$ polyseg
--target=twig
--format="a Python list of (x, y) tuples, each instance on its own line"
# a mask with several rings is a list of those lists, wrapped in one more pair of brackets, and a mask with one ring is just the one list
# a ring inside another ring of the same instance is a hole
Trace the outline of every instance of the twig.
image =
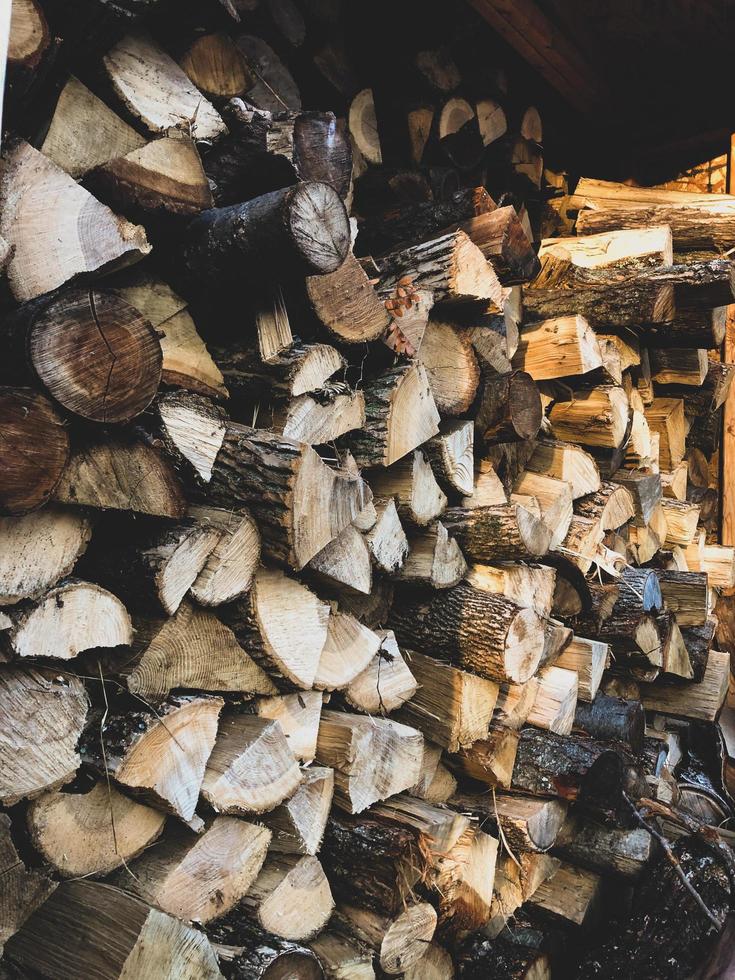
[(708, 918), (719, 933), (722, 928), (722, 924), (706, 904), (699, 893), (690, 882), (678, 859), (674, 853), (668, 840), (654, 827), (647, 821), (643, 817), (624, 791), (622, 795), (639, 825), (651, 835), (661, 846), (668, 860), (682, 883), (704, 915)]

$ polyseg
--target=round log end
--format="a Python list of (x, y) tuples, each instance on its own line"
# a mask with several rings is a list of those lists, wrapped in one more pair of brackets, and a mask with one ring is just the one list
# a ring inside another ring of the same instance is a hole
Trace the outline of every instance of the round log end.
[(545, 632), (543, 621), (535, 611), (530, 609), (519, 609), (508, 630), (505, 643), (505, 673), (509, 680), (518, 684), (524, 683), (536, 673), (543, 653)]
[(154, 398), (161, 378), (162, 354), (160, 342), (150, 323), (135, 309), (115, 294), (83, 289), (63, 295), (49, 306), (33, 325), (29, 338), (29, 355), (37, 375), (54, 399), (67, 410), (89, 420), (107, 423), (127, 422), (142, 412)]
[(60, 478), (69, 456), (69, 438), (62, 420), (46, 398), (30, 389), (0, 387), (0, 440), (2, 444), (4, 464), (0, 472), (0, 515), (6, 516), (23, 514), (38, 508), (48, 501)]
[(515, 371), (510, 379), (508, 404), (513, 427), (519, 439), (524, 440), (535, 438), (540, 428), (543, 416), (542, 404), (538, 388), (531, 375), (523, 371)]
[(331, 185), (321, 182), (304, 182), (295, 186), (291, 195), (288, 211), (289, 230), (296, 248), (305, 263), (306, 271), (311, 274), (324, 274), (336, 271), (347, 257), (351, 242), (349, 219), (342, 199)]

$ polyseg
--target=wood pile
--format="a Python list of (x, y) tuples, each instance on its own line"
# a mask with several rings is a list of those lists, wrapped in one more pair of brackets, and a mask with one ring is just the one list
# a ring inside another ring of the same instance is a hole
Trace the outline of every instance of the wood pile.
[[(490, 92), (472, 103), (454, 94), (451, 61), (419, 51), (415, 65), (447, 98), (408, 117), (416, 181), (387, 172), (372, 90), (354, 91), (344, 122), (330, 111), (303, 111), (295, 79), (270, 46), (246, 27), (250, 3), (222, 0), (182, 42), (168, 43), (151, 3), (14, 1), (7, 113), (17, 130), (3, 139), (0, 222), (5, 254), (0, 403), (0, 858), (0, 977), (98, 978), (501, 978), (682, 976), (726, 921), (735, 864), (719, 826), (732, 817), (729, 798), (712, 765), (730, 661), (714, 644), (716, 591), (735, 586), (735, 551), (713, 540), (719, 432), (735, 368), (716, 356), (734, 291), (735, 201), (587, 181), (549, 206), (578, 233), (535, 241), (526, 212), (488, 194), (489, 180), (541, 187), (541, 118), (534, 108), (520, 114), (516, 136)], [(282, 37), (298, 48), (311, 21), (292, 2), (262, 4)], [(18, 120), (49, 98), (44, 78), (58, 81), (42, 139), (31, 139)], [(414, 187), (435, 178), (426, 200)]]

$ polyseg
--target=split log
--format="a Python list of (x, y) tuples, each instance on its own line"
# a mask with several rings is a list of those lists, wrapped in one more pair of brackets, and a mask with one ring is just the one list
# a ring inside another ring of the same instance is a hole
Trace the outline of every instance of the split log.
[(598, 521), (575, 515), (571, 521), (566, 535), (558, 549), (574, 563), (584, 575), (588, 573), (593, 564), (599, 561), (601, 556), (600, 550), (604, 533)]
[(534, 704), (539, 686), (539, 679), (537, 674), (521, 684), (506, 683), (501, 685), (493, 718), (493, 725), (497, 728), (506, 728), (517, 731), (523, 727)]
[(297, 980), (324, 980), (325, 976), (321, 963), (309, 948), (277, 937), (261, 929), (252, 921), (241, 915), (235, 915), (209, 925), (208, 932), (225, 976), (234, 980), (266, 980), (283, 972)]
[(261, 109), (276, 113), (286, 110), (301, 111), (301, 97), (295, 81), (291, 74), (272, 48), (260, 38), (252, 35), (240, 34), (234, 40), (256, 78), (256, 84), (247, 92), (249, 102)]
[(700, 509), (698, 505), (683, 501), (678, 501), (665, 498), (660, 502), (666, 522), (666, 534), (664, 543), (668, 548), (677, 545), (685, 548), (693, 541), (697, 531), (697, 526), (700, 515)]
[(194, 217), (188, 226), (182, 251), (184, 270), (196, 280), (224, 280), (233, 283), (241, 282), (244, 270), (253, 277), (279, 269), (284, 275), (325, 274), (337, 270), (347, 256), (350, 242), (349, 225), (343, 202), (331, 186), (320, 182), (307, 182), (268, 193), (246, 203), (211, 209)]
[(493, 725), (490, 729), (486, 739), (476, 741), (471, 747), (451, 757), (448, 761), (459, 773), (489, 787), (510, 788), (512, 776), (516, 760), (520, 734), (514, 730)]
[(376, 501), (376, 517), (375, 524), (365, 535), (365, 540), (374, 563), (379, 570), (387, 574), (395, 574), (403, 567), (409, 552), (409, 543), (400, 521), (394, 498)]
[(638, 754), (642, 751), (645, 726), (645, 716), (639, 701), (610, 697), (605, 694), (600, 694), (590, 703), (582, 702), (578, 704), (574, 721), (574, 729), (600, 741), (617, 741), (628, 745), (634, 753)]
[(544, 667), (539, 673), (539, 683), (535, 700), (527, 719), (529, 724), (562, 735), (568, 735), (572, 730), (577, 702), (578, 679), (575, 671), (552, 665)]
[(611, 656), (609, 644), (600, 641), (587, 639), (575, 635), (556, 661), (556, 666), (577, 672), (578, 678), (578, 698), (583, 701), (591, 702), (595, 700), (605, 669)]
[(382, 498), (394, 496), (397, 501), (399, 515), (408, 522), (418, 526), (425, 526), (441, 515), (446, 507), (447, 499), (438, 484), (424, 452), (418, 450), (408, 454), (386, 469), (373, 471), (370, 476), (370, 485), (375, 495)]
[(414, 288), (432, 290), (435, 295), (435, 301), (451, 303), (475, 301), (487, 301), (487, 312), (502, 313), (505, 301), (505, 293), (492, 267), (486, 260), (482, 253), (463, 231), (456, 231), (384, 256), (380, 261), (380, 290), (394, 289), (404, 276), (410, 276)]
[(642, 323), (649, 324), (670, 322), (674, 315), (674, 287), (669, 283), (650, 282), (642, 273), (618, 284), (607, 286), (592, 286), (582, 289), (537, 286), (539, 276), (531, 287), (524, 287), (524, 307), (532, 318), (545, 320), (568, 316), (581, 315), (594, 327), (599, 326), (605, 328), (635, 327)]
[(395, 575), (395, 579), (416, 585), (421, 584), (436, 589), (446, 589), (454, 587), (462, 581), (467, 570), (467, 565), (461, 550), (455, 539), (450, 536), (443, 522), (437, 522), (432, 526), (415, 531), (408, 537), (408, 554), (401, 568)]
[(175, 814), (186, 822), (194, 816), (207, 761), (216, 739), (218, 717), (223, 705), (221, 697), (193, 696), (172, 696), (157, 709), (108, 715), (91, 721), (85, 733), (81, 747), (82, 759), (99, 771), (106, 771), (137, 798), (166, 812)]
[(600, 480), (599, 471), (593, 457), (580, 447), (570, 443), (558, 442), (540, 441), (535, 445), (533, 453), (526, 465), (529, 470), (567, 482), (571, 485), (574, 499), (595, 493), (600, 489)]
[(362, 466), (390, 466), (439, 432), (439, 416), (425, 368), (419, 364), (400, 364), (387, 370), (364, 386), (366, 418), (365, 428), (349, 436), (349, 443), (358, 464)]
[(311, 559), (307, 568), (316, 573), (317, 577), (339, 587), (343, 586), (362, 594), (370, 595), (372, 587), (372, 574), (371, 551), (365, 536), (353, 525), (349, 525), (343, 531)]
[(640, 685), (642, 703), (645, 709), (675, 716), (713, 722), (717, 719), (725, 699), (728, 687), (729, 658), (727, 654), (711, 649), (703, 678), (699, 683), (674, 686), (673, 685), (644, 683)]
[(173, 468), (157, 450), (141, 441), (125, 442), (119, 439), (103, 441), (95, 440), (74, 450), (54, 493), (56, 501), (101, 509), (121, 510), (172, 518), (183, 518), (186, 509), (183, 494)]
[(577, 926), (589, 926), (600, 911), (601, 893), (601, 879), (599, 875), (576, 867), (570, 864), (562, 863), (554, 875), (540, 886), (529, 900), (531, 907), (544, 913), (553, 919)]
[(614, 387), (600, 387), (587, 391), (574, 391), (569, 399), (556, 401), (549, 414), (554, 434), (560, 440), (578, 443), (588, 446), (616, 449), (622, 444), (627, 432), (629, 411), (627, 396), (622, 388)]
[(128, 689), (134, 694), (147, 699), (165, 698), (171, 690), (194, 689), (215, 692), (234, 691), (244, 696), (276, 694), (276, 687), (265, 672), (240, 645), (231, 631), (210, 611), (184, 602), (169, 619), (136, 619), (135, 653), (126, 661), (123, 669)]
[(188, 590), (192, 586), (220, 537), (219, 529), (207, 524), (200, 524), (190, 519), (181, 523), (169, 525), (151, 536), (150, 530), (141, 534), (133, 531), (130, 542), (122, 545), (108, 544), (92, 548), (85, 558), (84, 567), (95, 580), (114, 591), (131, 609), (153, 616), (173, 615), (179, 607)]
[(311, 766), (304, 770), (301, 784), (291, 797), (264, 817), (264, 821), (273, 834), (269, 847), (271, 851), (289, 854), (315, 855), (319, 852), (333, 798), (334, 776), (332, 769), (316, 766)]
[(170, 827), (161, 841), (136, 860), (130, 868), (119, 872), (115, 879), (116, 884), (182, 921), (207, 922), (228, 913), (253, 885), (265, 861), (271, 834), (266, 828), (227, 816), (217, 816), (198, 836), (185, 826)]
[(417, 357), (426, 371), (429, 383), (437, 408), (442, 415), (458, 416), (467, 412), (474, 401), (480, 379), (480, 369), (471, 344), (452, 324), (436, 316), (430, 316)]
[(13, 607), (10, 613), (11, 624), (0, 634), (0, 652), (19, 658), (36, 657), (69, 661), (87, 650), (131, 645), (133, 638), (133, 628), (128, 612), (116, 596), (94, 584), (76, 579), (69, 579), (51, 589), (37, 602), (25, 601)]
[(667, 385), (671, 384), (701, 386), (706, 378), (708, 369), (707, 349), (668, 348), (659, 350), (654, 349), (649, 351), (653, 381), (660, 385)]
[(440, 747), (425, 743), (421, 778), (409, 791), (413, 798), (432, 804), (439, 804), (446, 803), (457, 790), (457, 781), (444, 764), (440, 761), (442, 751)]
[(374, 949), (378, 956), (381, 969), (390, 976), (401, 974), (423, 957), (436, 929), (437, 914), (430, 904), (422, 902), (412, 905), (394, 918), (354, 906), (342, 905), (338, 906), (338, 919), (344, 920), (348, 929), (361, 940)]
[[(472, 495), (463, 497), (461, 503), (466, 508), (485, 507), (508, 503), (508, 494), (505, 487), (498, 474), (492, 461), (487, 459), (475, 459), (474, 472), (475, 480)], [(502, 454), (496, 462), (500, 464), (503, 460)]]
[[(514, 208), (510, 207), (500, 207), (463, 221), (459, 226), (480, 250), (493, 267), (503, 286), (527, 282), (535, 277), (539, 269), (539, 263), (534, 249)], [(451, 231), (447, 227), (444, 231)]]
[(333, 910), (334, 904), (329, 884), (317, 857), (281, 854), (269, 856), (256, 880), (231, 916), (246, 915), (252, 917), (259, 927), (283, 939), (292, 940), (308, 940), (323, 929)]
[(350, 103), (348, 119), (350, 132), (355, 145), (366, 162), (375, 165), (380, 165), (382, 161), (382, 154), (378, 130), (374, 100), (372, 89), (366, 87), (356, 94)]
[(474, 428), (472, 421), (467, 420), (441, 421), (439, 433), (427, 442), (425, 449), (440, 486), (447, 492), (469, 496), (473, 494), (474, 484), (473, 470), (474, 462), (473, 456)]
[(460, 837), (456, 844), (447, 853), (435, 878), (434, 887), (440, 894), (439, 907), (439, 920), (442, 931), (451, 936), (463, 935), (467, 932), (474, 932), (490, 919), (498, 844), (498, 839), (473, 828)]
[(331, 112), (310, 111), (270, 120), (270, 127), (266, 134), (266, 147), (270, 153), (282, 153), (292, 166), (296, 177), (301, 181), (318, 180), (332, 185), (342, 199), (346, 199), (350, 190), (352, 173), (352, 148), (344, 121), (339, 119)]
[(534, 611), (521, 608), (504, 597), (481, 591), (466, 583), (462, 583), (454, 588), (437, 594), (427, 602), (406, 601), (394, 604), (391, 623), (399, 643), (418, 647), (422, 651), (446, 658), (460, 667), (474, 672), (491, 680), (522, 683), (535, 673), (543, 653), (544, 633), (541, 620)]
[(639, 878), (654, 854), (655, 843), (648, 831), (640, 828), (630, 829), (608, 828), (591, 820), (572, 813), (567, 818), (554, 844), (554, 853), (578, 866), (603, 875), (613, 874), (629, 880)]
[(17, 851), (11, 835), (11, 823), (9, 815), (3, 813), (0, 817), (0, 870), (3, 880), (3, 886), (0, 910), (2, 917), (2, 928), (0, 928), (0, 943), (5, 944), (18, 930), (32, 913), (46, 900), (57, 886), (55, 882), (39, 871), (26, 867)]
[(411, 670), (418, 684), (416, 693), (400, 712), (400, 719), (422, 731), (425, 737), (452, 753), (468, 747), (486, 736), (498, 696), (498, 685), (492, 682), (443, 663), (431, 657), (415, 652), (407, 652)]
[(708, 616), (705, 623), (700, 626), (695, 626), (680, 630), (687, 652), (692, 670), (692, 680), (698, 684), (704, 679), (710, 650), (713, 644), (717, 628), (717, 618), (713, 616)]
[(534, 285), (544, 288), (565, 286), (583, 291), (586, 287), (614, 284), (635, 275), (673, 265), (673, 248), (671, 231), (666, 225), (632, 231), (623, 229), (589, 235), (543, 240), (539, 252), (542, 270)]
[(654, 510), (659, 503), (663, 494), (661, 480), (659, 474), (651, 471), (619, 469), (610, 478), (610, 482), (621, 485), (629, 491), (632, 497), (637, 521), (646, 526), (651, 520)]
[(633, 496), (625, 486), (610, 482), (604, 482), (597, 492), (579, 498), (574, 505), (574, 513), (594, 520), (599, 523), (603, 531), (620, 528), (635, 516), (635, 508)]
[(373, 952), (357, 940), (331, 931), (326, 930), (310, 942), (310, 946), (318, 958), (324, 969), (327, 980), (374, 980), (375, 976), (373, 968)]
[(376, 630), (382, 644), (371, 662), (345, 689), (344, 693), (347, 700), (354, 708), (367, 714), (390, 714), (411, 699), (416, 692), (417, 681), (398, 647), (392, 630)]
[(660, 434), (659, 452), (659, 463), (663, 469), (670, 470), (679, 465), (685, 454), (686, 425), (684, 415), (684, 404), (681, 399), (673, 398), (655, 398), (645, 411), (646, 419), (652, 431)]
[(250, 589), (258, 565), (260, 554), (260, 539), (256, 524), (246, 510), (240, 512), (205, 506), (191, 506), (187, 515), (202, 526), (217, 532), (218, 538), (191, 586), (189, 590), (190, 594), (201, 606), (217, 606), (240, 597)]
[(34, 800), (29, 806), (26, 817), (29, 833), (34, 846), (61, 877), (69, 878), (106, 875), (135, 858), (157, 839), (163, 831), (166, 815), (160, 811), (134, 801), (100, 779), (86, 792), (49, 792)]
[(349, 813), (359, 813), (373, 803), (407, 789), (419, 780), (423, 749), (423, 736), (414, 729), (390, 720), (324, 710), (320, 724), (316, 758), (319, 763), (335, 769), (335, 802)]
[(566, 817), (567, 807), (566, 802), (556, 799), (546, 800), (497, 792), (495, 796), (467, 794), (460, 793), (453, 796), (450, 802), (451, 806), (500, 826), (506, 839), (513, 851), (545, 852), (554, 845)]
[(155, 403), (154, 430), (154, 442), (162, 443), (177, 472), (185, 484), (198, 488), (206, 486), (211, 479), (214, 465), (227, 431), (227, 416), (223, 408), (199, 394), (181, 390), (174, 390), (160, 395)]
[(368, 666), (380, 648), (380, 637), (348, 613), (333, 610), (329, 617), (325, 644), (322, 650), (313, 684), (316, 689), (330, 691), (345, 688), (360, 673)]
[(573, 515), (573, 500), (571, 484), (546, 476), (526, 471), (516, 480), (511, 500), (518, 498), (529, 497), (535, 498), (538, 503), (542, 519), (550, 531), (549, 550), (555, 550), (566, 537)]
[[(136, 262), (151, 251), (143, 228), (119, 217), (98, 201), (55, 164), (23, 141), (10, 144), (4, 149), (0, 182), (0, 233), (15, 249), (7, 268), (7, 275), (12, 293), (18, 301), (30, 300), (50, 291), (79, 276), (90, 274), (102, 269), (106, 272)], [(27, 221), (30, 213), (49, 216), (40, 223)], [(49, 201), (55, 202), (49, 215)]]
[(21, 516), (0, 518), (0, 607), (13, 605), (24, 599), (37, 600), (51, 587), (71, 572), (77, 560), (84, 552), (91, 537), (92, 525), (90, 518), (81, 511), (47, 504), (42, 510)]
[(115, 93), (127, 110), (151, 133), (163, 132), (188, 120), (192, 137), (201, 140), (213, 140), (227, 132), (224, 122), (211, 104), (192, 84), (182, 69), (159, 47), (149, 37), (129, 35), (116, 44), (103, 58), (104, 67)]
[(0, 670), (0, 705), (4, 718), (13, 719), (12, 725), (4, 726), (0, 738), (0, 800), (4, 806), (11, 806), (25, 798), (33, 798), (44, 792), (57, 789), (72, 780), (80, 763), (77, 744), (86, 720), (89, 703), (82, 681), (72, 675), (62, 676), (52, 670), (1, 665)]
[[(220, 610), (223, 621), (232, 629), (240, 644), (258, 662), (281, 678), (307, 690), (313, 685), (322, 651), (327, 640), (329, 607), (301, 583), (279, 571), (261, 568), (256, 574), (250, 590), (245, 596)], [(290, 615), (285, 621), (282, 614), (284, 609), (290, 610)]]
[(339, 267), (324, 274), (307, 276), (306, 281), (306, 291), (311, 308), (326, 331), (337, 343), (356, 344), (376, 340), (385, 333), (391, 321), (389, 313), (359, 261), (349, 252)]
[(270, 811), (294, 792), (301, 780), (301, 772), (296, 758), (290, 749), (280, 723), (259, 716), (234, 713), (227, 713), (220, 721), (215, 744), (209, 756), (201, 785), (201, 794), (208, 804), (218, 813), (242, 816)]
[(708, 581), (711, 586), (727, 589), (735, 587), (735, 548), (716, 545), (705, 545), (703, 549), (700, 570), (708, 573)]
[(442, 516), (442, 522), (457, 540), (464, 554), (473, 561), (482, 563), (523, 558), (528, 559), (538, 558), (548, 552), (551, 540), (551, 530), (541, 518), (519, 503), (512, 503), (498, 506), (473, 508), (449, 507)]
[(337, 471), (325, 464), (311, 447), (261, 430), (229, 422), (223, 443), (216, 458), (209, 487), (209, 500), (217, 506), (226, 507), (247, 505), (258, 524), (264, 549), (269, 556), (300, 569), (347, 526), (370, 499), (368, 489), (353, 465)]
[(541, 565), (521, 564), (488, 565), (484, 564), (474, 564), (470, 569), (466, 577), (467, 581), (476, 588), (508, 597), (522, 607), (533, 609), (542, 616), (548, 616), (551, 612), (553, 601), (556, 576), (556, 569)]
[(577, 221), (578, 230), (587, 233), (622, 228), (643, 228), (653, 225), (667, 225), (671, 227), (675, 248), (682, 251), (698, 251), (703, 249), (717, 252), (731, 248), (735, 242), (735, 210), (729, 196), (712, 198), (709, 194), (630, 186), (613, 182), (582, 178), (576, 187), (573, 203), (580, 209)]
[(213, 197), (195, 144), (191, 138), (174, 131), (122, 156), (103, 163), (87, 174), (85, 184), (101, 199), (123, 213), (144, 214), (153, 218), (164, 214), (176, 216), (192, 216), (213, 206)]
[(69, 438), (62, 420), (48, 399), (28, 388), (0, 387), (0, 426), (2, 430), (6, 464), (0, 473), (0, 515), (22, 515), (45, 504), (59, 484), (69, 457)]
[[(63, 882), (50, 897), (28, 920), (6, 947), (9, 958), (24, 970), (42, 976), (63, 976), (76, 980), (95, 975), (110, 980), (124, 977), (131, 969), (143, 976), (169, 973), (183, 980), (218, 980), (221, 976), (215, 955), (205, 935), (182, 922), (154, 908), (137, 898), (106, 884), (84, 881)], [(106, 908), (108, 915), (100, 915), (100, 908)]]
[(278, 721), (285, 735), (291, 750), (298, 759), (305, 763), (311, 762), (316, 754), (316, 747), (323, 700), (321, 692), (311, 690), (257, 699), (255, 703), (256, 712), (262, 717)]
[[(346, 361), (334, 346), (322, 343), (307, 343), (295, 340), (286, 349), (271, 356), (267, 360), (248, 347), (238, 345), (217, 349), (215, 355), (232, 400), (257, 401), (269, 398), (277, 400), (291, 400), (305, 394), (325, 388), (331, 377), (345, 368)], [(314, 277), (318, 280), (324, 277)]]
[(528, 324), (521, 331), (519, 347), (513, 358), (513, 367), (527, 372), (535, 380), (552, 379), (584, 374), (600, 367), (603, 362), (597, 337), (583, 316), (575, 315)]
[(543, 415), (541, 400), (537, 388), (530, 375), (522, 371), (514, 371), (505, 375), (493, 376), (486, 374), (481, 384), (479, 405), (475, 420), (476, 432), (487, 443), (503, 443), (534, 439), (539, 430)]
[(720, 306), (713, 309), (677, 309), (671, 321), (666, 323), (642, 325), (641, 336), (650, 347), (659, 350), (670, 347), (679, 348), (700, 348), (707, 349), (718, 348), (724, 339), (726, 322), (726, 307)]
[(451, 980), (454, 976), (454, 965), (451, 955), (446, 949), (435, 942), (430, 942), (427, 947), (426, 951), (420, 960), (404, 971), (404, 980)]

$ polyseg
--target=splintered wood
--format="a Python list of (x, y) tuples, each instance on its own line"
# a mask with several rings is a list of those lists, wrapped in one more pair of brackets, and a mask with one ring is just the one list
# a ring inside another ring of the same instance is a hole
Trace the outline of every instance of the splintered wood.
[[(390, 82), (349, 63), (347, 23), (360, 5), (292, 0), (228, 0), (171, 18), (160, 3), (13, 1), (0, 187), (0, 274), (7, 278), (0, 328), (0, 976), (114, 980), (450, 980), (656, 978), (656, 969), (606, 971), (607, 963), (664, 951), (677, 978), (684, 941), (701, 969), (712, 916), (724, 920), (730, 796), (721, 779), (717, 723), (730, 679), (728, 652), (716, 649), (718, 592), (735, 589), (735, 550), (717, 540), (717, 477), (722, 416), (735, 371), (719, 354), (734, 283), (735, 198), (582, 179), (570, 198), (565, 175), (544, 170), (542, 114), (514, 97), (469, 6), (448, 34), (428, 4), (415, 37), (402, 35), (401, 64), (365, 45)], [(653, 836), (678, 838), (665, 861)], [(332, 92), (345, 119), (318, 104)], [(558, 52), (555, 33), (537, 44)]]

